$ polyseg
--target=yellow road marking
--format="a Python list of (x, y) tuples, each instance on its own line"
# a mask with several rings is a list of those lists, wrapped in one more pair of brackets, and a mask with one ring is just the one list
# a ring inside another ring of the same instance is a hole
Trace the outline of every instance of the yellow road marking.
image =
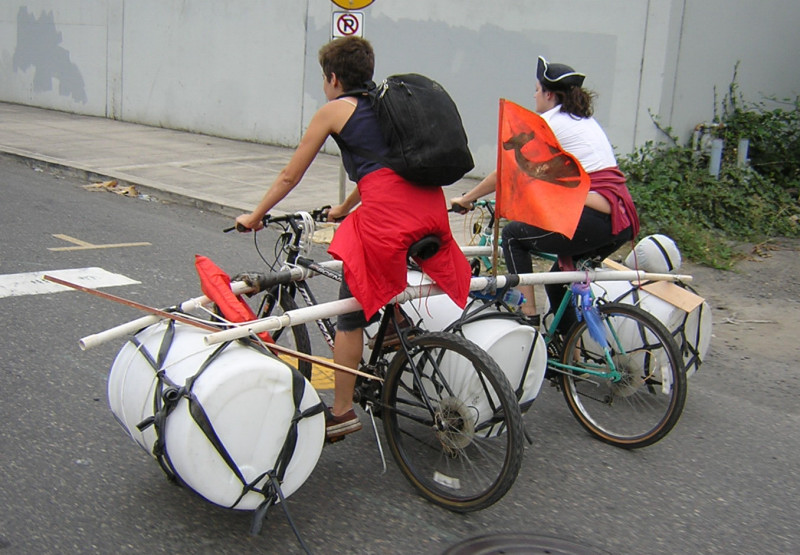
[(97, 245), (75, 238), (62, 234), (53, 234), (54, 237), (74, 244), (78, 246), (49, 248), (47, 250), (56, 251), (73, 251), (78, 250), (101, 249), (140, 246), (149, 246), (152, 244), (148, 242), (140, 242), (122, 243)]
[(311, 382), (313, 387), (318, 390), (332, 390), (334, 387), (334, 375), (335, 371), (329, 368), (323, 367), (314, 363), (312, 366), (312, 377)]
[[(329, 390), (334, 388), (334, 370), (317, 364), (312, 364), (312, 374), (311, 385), (317, 390)], [(289, 355), (280, 355), (280, 358), (296, 368), (297, 359)], [(332, 362), (332, 359), (320, 357), (327, 361)]]

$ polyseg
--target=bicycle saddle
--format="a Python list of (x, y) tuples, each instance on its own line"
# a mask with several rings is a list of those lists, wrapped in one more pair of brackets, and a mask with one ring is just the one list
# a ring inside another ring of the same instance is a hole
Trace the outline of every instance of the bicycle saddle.
[(423, 260), (429, 259), (437, 253), (441, 244), (441, 240), (439, 236), (435, 235), (427, 235), (418, 240), (411, 245), (408, 250), (408, 257)]

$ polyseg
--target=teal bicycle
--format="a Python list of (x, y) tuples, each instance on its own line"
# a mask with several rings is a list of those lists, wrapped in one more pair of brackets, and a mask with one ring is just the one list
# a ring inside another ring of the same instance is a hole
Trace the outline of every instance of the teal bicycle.
[[(592, 435), (607, 443), (629, 449), (649, 446), (666, 436), (678, 422), (686, 401), (687, 381), (683, 359), (672, 334), (654, 316), (635, 305), (610, 302), (593, 291), (602, 289), (602, 282), (596, 281), (591, 289), (588, 283), (572, 284), (558, 307), (550, 308), (543, 325), (507, 308), (503, 303), (495, 303), (502, 308), (499, 315), (542, 329), (548, 351), (546, 378), (561, 390), (571, 412), (582, 426)], [(493, 218), (492, 201), (479, 201), (475, 204), (485, 208), (492, 216), (489, 223), (478, 230), (481, 243), (491, 245)], [(564, 334), (558, 332), (560, 322), (568, 310), (576, 310), (578, 321)], [(587, 258), (575, 262), (579, 270), (596, 269), (603, 260)], [(492, 267), (489, 257), (481, 256), (472, 260), (473, 268)], [(479, 311), (470, 311), (460, 320), (461, 324), (481, 316)], [(533, 256), (555, 261), (555, 256), (533, 251)], [(517, 276), (508, 276), (513, 283)]]

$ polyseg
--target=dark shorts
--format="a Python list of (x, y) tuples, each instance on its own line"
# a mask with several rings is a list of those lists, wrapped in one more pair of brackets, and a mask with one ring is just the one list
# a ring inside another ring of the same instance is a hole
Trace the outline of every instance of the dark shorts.
[[(339, 331), (352, 331), (365, 328), (370, 324), (378, 322), (380, 318), (380, 312), (376, 313), (368, 322), (362, 309), (357, 311), (340, 315), (337, 320), (336, 329)], [(340, 286), (339, 293), (339, 300), (343, 299), (352, 298), (353, 296), (345, 280), (343, 279)]]

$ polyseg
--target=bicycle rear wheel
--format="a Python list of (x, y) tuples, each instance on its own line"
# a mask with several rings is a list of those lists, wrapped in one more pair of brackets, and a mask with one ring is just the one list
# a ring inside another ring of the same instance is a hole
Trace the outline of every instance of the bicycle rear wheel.
[[(598, 438), (608, 443), (625, 448), (636, 448), (648, 446), (660, 440), (675, 426), (684, 408), (687, 391), (687, 383), (681, 356), (672, 336), (662, 324), (651, 315), (632, 305), (608, 303), (599, 306), (598, 310), (609, 349), (609, 355), (621, 377), (618, 381), (575, 370), (562, 370), (561, 383), (566, 401), (573, 414), (585, 429)], [(575, 324), (566, 337), (562, 354), (563, 364), (604, 372), (612, 371), (600, 343), (591, 337), (585, 320)]]
[[(284, 313), (298, 308), (292, 294), (292, 290), (286, 286), (277, 286), (270, 289), (265, 295), (259, 317), (264, 318), (268, 316), (278, 316)], [(306, 354), (311, 354), (311, 341), (306, 324), (299, 324), (294, 326), (270, 332), (273, 339), (278, 345)], [(306, 379), (311, 380), (312, 364), (307, 361), (295, 359), (288, 357)]]
[(409, 353), (400, 350), (392, 360), (383, 389), (383, 423), (389, 446), (402, 472), (424, 497), (441, 506), (457, 512), (470, 512), (488, 507), (504, 496), (513, 484), (520, 469), (524, 446), (521, 412), (508, 380), (492, 358), (477, 346), (460, 336), (448, 333), (434, 332), (421, 335), (409, 341)]

